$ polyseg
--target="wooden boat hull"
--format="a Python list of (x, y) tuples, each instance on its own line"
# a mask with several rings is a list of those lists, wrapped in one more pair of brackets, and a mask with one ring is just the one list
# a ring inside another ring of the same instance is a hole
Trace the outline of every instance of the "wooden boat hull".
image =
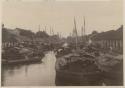
[(76, 72), (72, 72), (61, 70), (57, 70), (56, 73), (56, 85), (59, 86), (95, 86), (102, 85), (102, 77), (101, 79), (102, 75), (101, 77), (101, 72), (97, 71), (97, 72), (81, 73)]
[(76, 54), (69, 54), (71, 55), (64, 56), (60, 58), (57, 59), (56, 64), (56, 85), (59, 86), (95, 86), (102, 85), (102, 78), (101, 69), (100, 71), (94, 62), (94, 60), (90, 58), (85, 57), (81, 57)]

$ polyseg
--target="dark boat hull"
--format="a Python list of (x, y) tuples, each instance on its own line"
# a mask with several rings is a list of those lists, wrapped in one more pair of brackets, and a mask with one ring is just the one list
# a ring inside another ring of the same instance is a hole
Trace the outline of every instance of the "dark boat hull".
[[(100, 71), (94, 61), (90, 58), (91, 59), (82, 57), (75, 55), (70, 55), (68, 56), (67, 54), (67, 56), (60, 58), (59, 57), (56, 63), (56, 85), (59, 86), (97, 86), (102, 85), (102, 78), (101, 69)], [(67, 61), (67, 57), (71, 59), (70, 61)]]
[(55, 82), (57, 86), (97, 86), (102, 85), (102, 77), (101, 79), (102, 75), (101, 77), (101, 72), (97, 71), (99, 72), (94, 72), (84, 73), (72, 72), (61, 70), (57, 70), (56, 73), (56, 81)]

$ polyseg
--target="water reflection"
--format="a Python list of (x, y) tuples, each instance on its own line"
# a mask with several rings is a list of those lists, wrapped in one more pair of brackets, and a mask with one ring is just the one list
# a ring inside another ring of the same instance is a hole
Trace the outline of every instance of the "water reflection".
[(51, 86), (55, 85), (55, 64), (56, 60), (55, 56), (53, 52), (48, 52), (42, 60), (42, 63), (26, 64), (22, 65), (10, 66), (6, 66), (2, 67), (2, 85), (7, 86)]
[[(117, 67), (122, 69), (120, 70), (119, 68), (119, 73), (121, 74), (117, 74), (113, 73), (114, 75), (114, 76), (111, 73), (109, 77), (109, 74), (107, 74), (107, 77), (103, 74), (92, 76), (88, 77), (91, 79), (94, 79), (94, 81), (90, 82), (86, 81), (83, 83), (82, 83), (83, 81), (80, 76), (71, 76), (71, 74), (67, 75), (68, 74), (62, 74), (62, 72), (56, 73), (55, 68), (55, 64), (56, 60), (55, 56), (53, 52), (48, 52), (42, 60), (42, 61), (38, 63), (26, 64), (21, 64), (14, 66), (16, 65), (6, 66), (2, 67), (2, 85), (5, 86), (56, 86), (65, 86), (63, 85), (71, 86), (82, 85), (82, 86), (86, 84), (91, 86), (92, 85), (123, 85), (123, 73), (122, 68), (123, 64), (120, 64), (120, 68), (118, 65)], [(114, 77), (112, 78), (108, 78), (112, 75)], [(86, 80), (89, 80), (85, 78), (83, 78)], [(103, 76), (103, 81), (102, 79)], [(115, 77), (115, 82), (114, 80)], [(96, 78), (97, 80), (95, 81)], [(97, 78), (95, 77), (97, 76)], [(107, 78), (104, 78), (105, 77)], [(96, 84), (93, 84), (94, 83)]]

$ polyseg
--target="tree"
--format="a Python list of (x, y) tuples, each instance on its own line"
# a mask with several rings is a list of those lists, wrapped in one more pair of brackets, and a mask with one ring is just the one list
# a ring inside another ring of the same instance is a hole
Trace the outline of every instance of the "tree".
[(18, 29), (20, 32), (21, 37), (22, 36), (27, 36), (25, 37), (31, 38), (35, 35), (32, 31), (23, 29), (17, 28), (15, 29)]
[(39, 31), (36, 33), (36, 37), (42, 38), (46, 38), (50, 36), (44, 31)]
[(16, 38), (17, 36), (8, 32), (8, 29), (4, 28), (2, 28), (2, 42), (16, 42), (17, 41)]
[(93, 34), (98, 34), (98, 32), (94, 30), (92, 33)]

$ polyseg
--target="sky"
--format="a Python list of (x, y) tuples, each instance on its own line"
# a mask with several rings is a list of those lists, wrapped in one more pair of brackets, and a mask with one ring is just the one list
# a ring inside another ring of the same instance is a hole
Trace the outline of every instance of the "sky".
[(39, 29), (39, 24), (41, 32), (45, 27), (46, 25), (46, 30), (49, 34), (50, 32), (50, 27), (53, 28), (54, 32), (55, 33), (60, 32), (62, 36), (68, 36), (71, 32), (72, 34), (74, 23), (74, 17), (75, 17), (78, 34), (81, 35), (81, 27), (84, 26), (84, 18), (85, 16), (86, 26), (86, 34), (90, 34), (93, 30), (100, 32), (111, 30), (114, 30), (120, 27), (123, 23), (123, 7), (122, 0), (98, 0), (93, 0), (85, 1), (87, 0), (81, 1), (62, 1), (56, 0), (58, 1), (52, 0), (46, 0), (48, 1), (42, 0), (18, 0), (3, 0), (2, 5), (2, 23), (4, 23), (5, 27), (13, 29), (17, 27), (20, 28), (33, 31), (33, 32), (37, 32)]

